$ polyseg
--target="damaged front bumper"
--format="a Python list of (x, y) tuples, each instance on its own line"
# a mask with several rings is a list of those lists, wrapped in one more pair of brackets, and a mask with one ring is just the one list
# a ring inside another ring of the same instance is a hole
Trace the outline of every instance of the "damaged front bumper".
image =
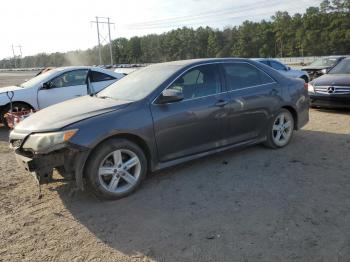
[(36, 154), (33, 152), (25, 151), (20, 148), (15, 149), (15, 154), (16, 160), (20, 167), (27, 172), (34, 176), (39, 184), (47, 183), (53, 181), (52, 178), (53, 171), (55, 168), (59, 170), (61, 175), (65, 178), (74, 179), (76, 180), (77, 185), (80, 189), (84, 189), (83, 176), (83, 172), (84, 166), (88, 156), (89, 150), (85, 148), (77, 147), (73, 145), (68, 145), (63, 148), (59, 150), (51, 152), (47, 154)]

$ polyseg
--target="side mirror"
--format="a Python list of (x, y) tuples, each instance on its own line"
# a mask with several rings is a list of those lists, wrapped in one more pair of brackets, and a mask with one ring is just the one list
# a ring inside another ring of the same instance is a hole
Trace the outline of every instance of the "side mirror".
[(157, 100), (157, 104), (163, 104), (175, 102), (180, 101), (184, 99), (183, 93), (179, 90), (175, 89), (165, 89), (158, 98)]
[(291, 69), (288, 65), (286, 68), (286, 71), (292, 70)]
[(44, 90), (49, 89), (51, 88), (51, 83), (49, 82), (44, 83), (42, 85), (42, 89), (46, 89)]

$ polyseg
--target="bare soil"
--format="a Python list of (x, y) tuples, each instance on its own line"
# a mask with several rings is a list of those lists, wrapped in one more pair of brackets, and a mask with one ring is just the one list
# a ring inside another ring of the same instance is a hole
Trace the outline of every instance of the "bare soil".
[[(151, 175), (137, 192), (126, 198), (116, 201), (101, 201), (86, 193), (75, 190), (74, 182), (56, 182), (42, 187), (43, 199), (37, 199), (37, 188), (33, 178), (18, 168), (7, 143), (8, 131), (0, 126), (0, 261), (350, 261), (350, 111), (313, 110), (310, 114), (311, 119), (306, 127), (295, 133), (291, 145), (279, 150), (271, 150), (258, 145), (239, 151), (231, 151), (208, 157)], [(0, 85), (4, 83), (0, 73)]]

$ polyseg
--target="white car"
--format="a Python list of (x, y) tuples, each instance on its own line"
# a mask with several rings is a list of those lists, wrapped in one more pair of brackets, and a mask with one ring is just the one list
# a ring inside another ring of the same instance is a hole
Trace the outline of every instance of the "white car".
[(253, 59), (256, 61), (260, 62), (277, 70), (284, 75), (288, 77), (296, 78), (300, 78), (304, 80), (307, 84), (309, 81), (309, 76), (307, 72), (303, 70), (293, 69), (289, 67), (274, 59), (270, 59), (260, 58), (258, 59)]
[(13, 111), (21, 111), (33, 109), (38, 110), (63, 101), (86, 95), (89, 93), (88, 88), (86, 83), (87, 79), (87, 74), (89, 71), (90, 88), (93, 92), (97, 92), (101, 90), (123, 77), (125, 75), (101, 68), (95, 67), (80, 66), (78, 67), (74, 67), (64, 67), (56, 68), (41, 74), (20, 85), (0, 88), (0, 119), (5, 125), (4, 116), (10, 109), (10, 98), (13, 94), (12, 101), (12, 105)]

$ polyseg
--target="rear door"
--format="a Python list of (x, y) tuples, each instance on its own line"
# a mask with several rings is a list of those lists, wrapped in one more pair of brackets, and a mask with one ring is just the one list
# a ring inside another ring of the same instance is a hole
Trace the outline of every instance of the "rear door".
[(245, 62), (235, 62), (231, 63), (226, 63), (222, 65), (226, 81), (226, 85), (228, 90), (229, 101), (228, 124), (225, 135), (229, 144), (241, 142), (257, 138), (260, 135), (264, 133), (268, 121), (274, 108), (279, 104), (280, 88), (278, 84), (267, 74), (253, 65)]
[(71, 99), (81, 96), (83, 96), (87, 94), (86, 78), (88, 70), (86, 69), (81, 69), (77, 70), (74, 70), (62, 73), (62, 74), (52, 79), (46, 83), (47, 88), (40, 88), (38, 91), (38, 100), (39, 108), (41, 109), (51, 105)]
[(166, 104), (151, 104), (151, 110), (154, 122), (154, 128), (159, 157), (160, 161), (162, 162), (199, 153), (221, 146), (223, 138), (223, 131), (227, 118), (228, 110), (226, 106), (228, 100), (227, 93), (223, 92), (223, 88), (222, 77), (219, 70), (219, 66), (215, 64), (198, 66), (186, 72), (174, 81), (168, 88), (181, 90), (184, 95), (184, 100)]
[(95, 92), (98, 92), (105, 88), (116, 81), (117, 79), (111, 75), (96, 71), (92, 70), (90, 72), (90, 82)]

